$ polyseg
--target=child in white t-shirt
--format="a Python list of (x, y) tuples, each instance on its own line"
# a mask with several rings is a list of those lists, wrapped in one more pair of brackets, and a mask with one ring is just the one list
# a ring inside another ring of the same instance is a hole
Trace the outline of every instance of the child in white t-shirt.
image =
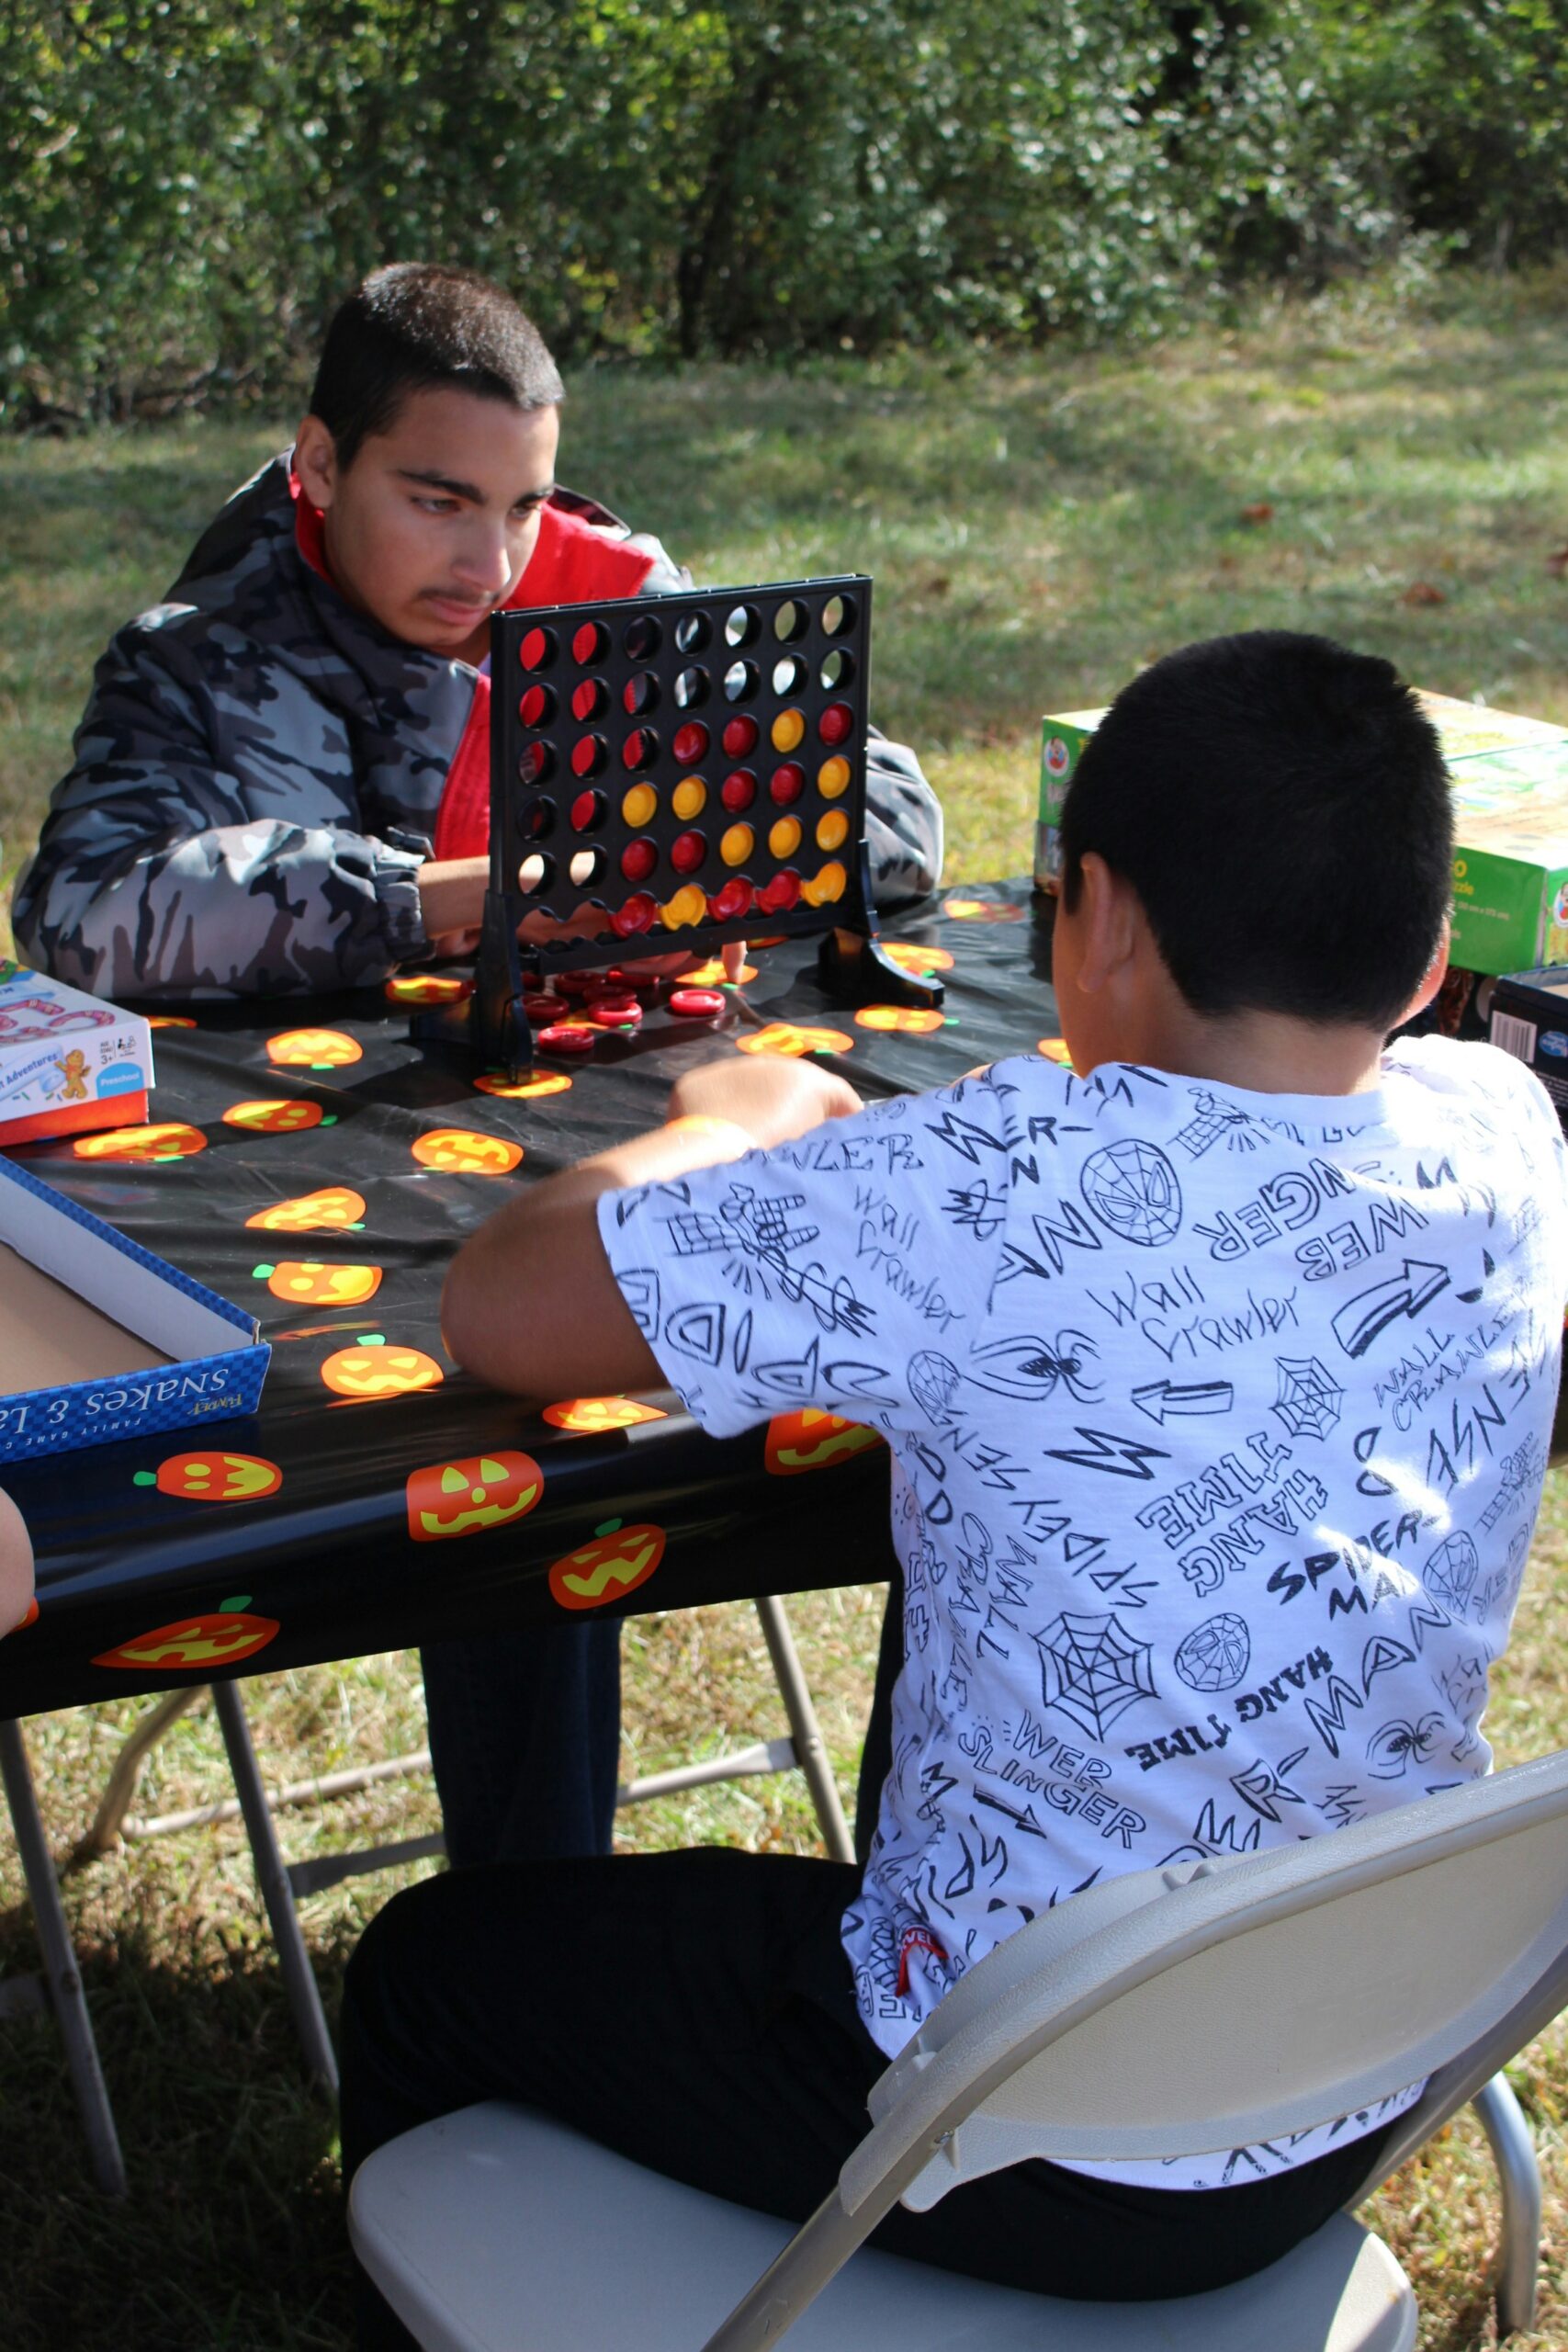
[[(1076, 1075), (1040, 1058), (1008, 1060), (937, 1094), (861, 1105), (848, 1083), (814, 1065), (734, 1056), (680, 1082), (670, 1125), (530, 1189), (464, 1248), (447, 1283), (448, 1344), (481, 1376), (530, 1394), (671, 1384), (715, 1435), (810, 1405), (877, 1426), (893, 1450), (893, 1535), (905, 1574), (905, 1664), (893, 1698), (892, 1760), (867, 1869), (713, 1852), (434, 1881), (389, 1905), (353, 1963), (345, 2020), (344, 2144), (348, 2165), (401, 2125), (486, 2094), (523, 2097), (679, 2177), (788, 2215), (811, 2211), (864, 2125), (864, 2090), (960, 1976), (1032, 1915), (1121, 1871), (1311, 1837), (1488, 1769), (1479, 1722), (1523, 1574), (1551, 1427), (1568, 1265), (1564, 1148), (1551, 1104), (1525, 1069), (1487, 1046), (1383, 1041), (1441, 982), (1452, 835), (1437, 738), (1388, 664), (1314, 639), (1260, 632), (1185, 649), (1133, 682), (1086, 751), (1066, 806), (1053, 978)], [(1316, 2227), (1355, 2185), (1407, 2095), (1291, 2143), (1153, 2165), (1018, 2167), (883, 2225), (877, 2244), (1062, 2294), (1190, 2292), (1263, 2267)], [(578, 2046), (560, 2049), (563, 2002), (585, 2021)]]

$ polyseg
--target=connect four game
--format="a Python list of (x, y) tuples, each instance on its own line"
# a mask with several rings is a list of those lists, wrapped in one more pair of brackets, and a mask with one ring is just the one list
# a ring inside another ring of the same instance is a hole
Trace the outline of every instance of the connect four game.
[(941, 984), (895, 965), (876, 940), (865, 840), (865, 748), (872, 581), (862, 574), (496, 615), (491, 623), (491, 876), (468, 1041), (479, 1056), (514, 1075), (533, 1058), (522, 966), (531, 965), (533, 989), (559, 971), (689, 949), (705, 956), (726, 941), (823, 933), (820, 976), (836, 1000), (931, 1005), (941, 1001)]

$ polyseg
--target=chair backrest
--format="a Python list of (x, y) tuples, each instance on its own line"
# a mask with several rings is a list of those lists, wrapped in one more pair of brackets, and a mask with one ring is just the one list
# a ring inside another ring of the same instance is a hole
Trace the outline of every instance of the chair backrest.
[(1272, 2141), (1361, 2109), (1443, 2069), (1451, 2084), (1472, 2047), (1490, 2043), (1503, 2022), (1528, 2017), (1568, 1951), (1568, 1752), (1429, 1796), (1321, 1838), (1220, 1863), (1130, 1874), (1035, 1919), (960, 1981), (871, 2094), (874, 2128), (843, 2166), (838, 2193), (847, 2213), (894, 2199), (926, 2208), (959, 2182), (1027, 2158), (1153, 2159)]

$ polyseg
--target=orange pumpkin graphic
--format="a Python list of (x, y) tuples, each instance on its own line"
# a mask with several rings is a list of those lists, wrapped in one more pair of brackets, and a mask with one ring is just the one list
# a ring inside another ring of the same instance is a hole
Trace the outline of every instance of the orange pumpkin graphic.
[(749, 1053), (769, 1053), (798, 1057), (813, 1052), (846, 1053), (852, 1049), (853, 1040), (848, 1034), (828, 1027), (776, 1022), (765, 1024), (761, 1029), (736, 1039), (738, 1049)]
[(522, 1452), (505, 1452), (426, 1465), (409, 1475), (405, 1490), (409, 1533), (414, 1542), (435, 1542), (503, 1525), (533, 1510), (543, 1491), (543, 1475), (535, 1458)]
[(272, 1295), (289, 1303), (314, 1303), (343, 1306), (361, 1305), (374, 1295), (383, 1279), (383, 1269), (375, 1265), (280, 1261), (276, 1264), (259, 1265), (253, 1270), (254, 1279), (265, 1279)]
[(934, 1009), (877, 1004), (863, 1007), (853, 1015), (856, 1024), (874, 1031), (925, 1035), (931, 1034), (944, 1027), (944, 1016)]
[(953, 967), (954, 959), (951, 953), (940, 947), (907, 943), (890, 943), (884, 941), (883, 946), (886, 956), (903, 970), (920, 975), (950, 969)]
[(152, 1014), (144, 1015), (150, 1028), (171, 1027), (194, 1029), (197, 1024), (192, 1017)]
[[(726, 976), (722, 958), (712, 958), (696, 964), (678, 976), (680, 986), (716, 987), (725, 983)], [(758, 967), (749, 963), (742, 965), (738, 975), (738, 983), (742, 984), (757, 978)]]
[(171, 1622), (96, 1657), (91, 1662), (102, 1668), (165, 1672), (188, 1669), (209, 1673), (212, 1668), (230, 1665), (250, 1657), (268, 1645), (281, 1629), (278, 1621), (248, 1613), (249, 1595), (240, 1595), (222, 1603), (217, 1611)]
[(416, 1160), (429, 1169), (491, 1175), (502, 1174), (516, 1167), (524, 1156), (522, 1147), (501, 1137), (477, 1131), (452, 1127), (428, 1131), (414, 1141), (410, 1148)]
[(543, 1418), (549, 1425), (570, 1431), (589, 1432), (624, 1428), (667, 1419), (667, 1413), (625, 1396), (563, 1400), (544, 1408)]
[(664, 1530), (649, 1522), (627, 1526), (616, 1519), (601, 1524), (592, 1540), (555, 1562), (548, 1572), (549, 1591), (558, 1605), (570, 1610), (592, 1608), (629, 1592), (651, 1577), (662, 1556), (667, 1540)]
[(496, 1073), (486, 1073), (472, 1080), (476, 1090), (501, 1099), (516, 1100), (533, 1099), (570, 1091), (573, 1082), (570, 1075), (564, 1072), (534, 1070), (513, 1082)]
[(36, 1596), (30, 1600), (26, 1612), (23, 1617), (12, 1630), (15, 1634), (27, 1629), (38, 1623), (39, 1615), (39, 1606)]
[(384, 991), (386, 998), (395, 1004), (427, 1005), (459, 1001), (472, 993), (473, 982), (457, 978), (430, 974), (413, 974), (393, 978), (386, 982)]
[(191, 1452), (166, 1458), (155, 1473), (142, 1470), (134, 1474), (133, 1484), (154, 1487), (165, 1495), (201, 1501), (231, 1503), (260, 1499), (277, 1491), (284, 1478), (280, 1466), (265, 1458), (224, 1452)]
[(199, 1129), (181, 1122), (123, 1127), (77, 1138), (73, 1147), (74, 1155), (83, 1159), (116, 1160), (136, 1163), (155, 1163), (194, 1155), (207, 1148), (207, 1138)]
[(1040, 1055), (1066, 1069), (1072, 1069), (1070, 1052), (1064, 1039), (1058, 1038), (1041, 1038), (1037, 1044), (1037, 1051)]
[(339, 1067), (354, 1063), (362, 1057), (363, 1049), (357, 1041), (344, 1033), (331, 1029), (307, 1028), (278, 1033), (267, 1040), (266, 1050), (272, 1061), (285, 1066)]
[(830, 1465), (883, 1442), (877, 1431), (845, 1418), (811, 1408), (774, 1417), (767, 1427), (763, 1464), (769, 1474), (781, 1476), (792, 1476)]
[(362, 1343), (333, 1352), (321, 1366), (321, 1377), (329, 1389), (344, 1397), (376, 1399), (419, 1391), (441, 1384), (445, 1375), (440, 1366), (428, 1355), (417, 1350), (388, 1345), (383, 1341), (369, 1344)]
[(308, 1130), (322, 1125), (323, 1115), (319, 1104), (301, 1099), (271, 1098), (236, 1102), (222, 1114), (223, 1123), (254, 1132), (283, 1133)]
[(364, 1218), (366, 1205), (362, 1196), (348, 1187), (332, 1186), (277, 1203), (246, 1219), (246, 1228), (294, 1232), (344, 1229)]
[(1017, 905), (964, 897), (953, 897), (943, 900), (942, 911), (950, 918), (992, 923), (1014, 922), (1023, 920), (1024, 910)]

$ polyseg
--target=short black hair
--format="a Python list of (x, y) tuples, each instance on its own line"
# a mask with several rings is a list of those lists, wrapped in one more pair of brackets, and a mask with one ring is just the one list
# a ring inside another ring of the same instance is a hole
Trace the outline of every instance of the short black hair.
[(1386, 1027), (1399, 1019), (1437, 951), (1450, 895), (1453, 821), (1450, 784), (1436, 731), (1389, 661), (1350, 651), (1324, 638), (1269, 629), (1192, 643), (1151, 665), (1123, 689), (1082, 752), (1062, 811), (1063, 894), (1069, 910), (1078, 902), (1084, 854), (1094, 852), (1136, 889), (1170, 975), (1189, 1005), (1202, 1015), (1269, 1010), (1316, 1022)]
[(404, 400), (412, 391), (447, 384), (526, 411), (558, 403), (565, 395), (558, 371), (536, 327), (505, 290), (475, 272), (444, 265), (404, 263), (386, 266), (368, 276), (339, 307), (329, 326), (309, 405), (333, 434), (338, 463), (347, 469), (366, 438), (389, 430)]

